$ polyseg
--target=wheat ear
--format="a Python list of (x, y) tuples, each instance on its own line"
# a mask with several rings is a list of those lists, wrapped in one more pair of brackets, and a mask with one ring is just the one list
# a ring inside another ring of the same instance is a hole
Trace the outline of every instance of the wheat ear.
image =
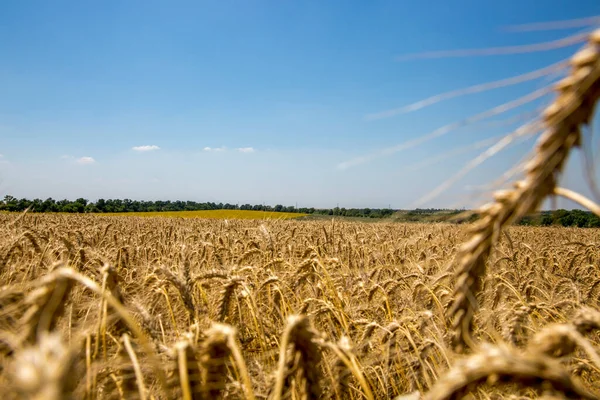
[(527, 214), (536, 210), (547, 195), (551, 194), (555, 191), (557, 174), (561, 171), (572, 148), (580, 144), (580, 133), (581, 127), (588, 124), (593, 115), (594, 107), (600, 95), (600, 29), (592, 33), (586, 46), (572, 57), (570, 63), (572, 68), (569, 75), (555, 86), (559, 97), (544, 111), (546, 129), (536, 144), (535, 157), (526, 165), (524, 179), (516, 183), (514, 189), (495, 192), (495, 201), (481, 208), (478, 212), (482, 217), (471, 227), (470, 238), (461, 248), (457, 258), (457, 281), (453, 300), (448, 315), (451, 321), (453, 332), (452, 343), (455, 349), (460, 351), (471, 341), (472, 319), (477, 306), (476, 294), (480, 291), (481, 279), (485, 273), (486, 261), (503, 228)]
[(251, 382), (245, 362), (235, 339), (236, 335), (236, 331), (233, 327), (224, 324), (214, 323), (210, 330), (206, 332), (207, 338), (203, 344), (200, 353), (200, 363), (203, 368), (202, 373), (202, 393), (205, 398), (219, 398), (221, 395), (226, 382), (227, 374), (227, 362), (230, 356), (233, 358), (240, 374), (244, 390), (245, 398), (249, 400), (254, 400), (255, 398)]
[(424, 400), (460, 399), (467, 395), (476, 383), (485, 382), (492, 384), (499, 382), (517, 383), (524, 386), (545, 389), (550, 387), (554, 390), (561, 393), (567, 398), (596, 399), (597, 396), (589, 392), (578, 383), (573, 380), (568, 372), (558, 361), (537, 352), (529, 353), (520, 353), (506, 346), (494, 346), (487, 344), (481, 347), (480, 351), (460, 362), (434, 385), (431, 391), (425, 395)]
[(37, 339), (40, 335), (54, 330), (58, 320), (63, 314), (65, 310), (65, 305), (73, 286), (72, 282), (68, 278), (50, 276), (42, 278), (40, 286), (31, 292), (26, 299), (26, 303), (30, 306), (22, 320), (23, 327), (22, 342), (31, 344), (35, 343)]
[[(322, 389), (320, 385), (320, 372), (321, 352), (319, 346), (314, 342), (317, 336), (315, 331), (310, 327), (309, 320), (304, 316), (293, 315), (288, 317), (280, 346), (280, 353), (275, 385), (272, 395), (272, 400), (281, 400), (284, 386), (289, 386), (291, 375), (290, 371), (298, 371), (301, 377), (301, 381), (300, 386), (303, 391), (304, 398), (319, 398), (322, 394)], [(290, 346), (291, 354), (287, 356), (288, 348)]]
[(78, 374), (75, 368), (76, 354), (64, 344), (59, 334), (55, 332), (43, 332), (39, 336), (35, 344), (21, 348), (16, 352), (12, 372), (12, 378), (20, 394), (25, 398), (36, 400), (54, 400), (73, 399), (72, 392), (77, 383)]

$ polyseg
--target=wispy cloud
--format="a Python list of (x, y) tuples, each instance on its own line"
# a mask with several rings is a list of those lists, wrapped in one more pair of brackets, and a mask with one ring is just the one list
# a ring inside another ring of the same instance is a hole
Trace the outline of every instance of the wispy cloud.
[(0, 154), (0, 164), (9, 164), (11, 163), (7, 160), (5, 158), (3, 154)]
[(139, 152), (147, 152), (160, 150), (160, 147), (156, 145), (143, 145), (141, 146), (136, 146), (132, 147), (132, 150)]
[(478, 93), (513, 85), (524, 82), (529, 81), (543, 77), (561, 70), (565, 67), (566, 61), (561, 61), (547, 67), (512, 77), (476, 85), (435, 95), (413, 103), (402, 107), (388, 110), (381, 112), (369, 114), (364, 118), (367, 120), (374, 120), (381, 119), (415, 111), (446, 100), (470, 94)]
[(215, 148), (207, 147), (204, 148), (203, 151), (208, 152), (222, 152), (226, 150), (226, 147), (222, 146), (222, 147)]
[(88, 165), (96, 163), (96, 161), (93, 157), (87, 156), (77, 157), (70, 155), (61, 155), (60, 159), (69, 161), (81, 165)]
[(368, 155), (370, 156), (365, 156), (357, 157), (347, 161), (342, 162), (337, 165), (337, 169), (340, 170), (346, 170), (352, 167), (366, 163), (376, 157), (373, 155)]
[[(448, 124), (434, 130), (429, 133), (407, 141), (396, 146), (386, 148), (380, 151), (355, 158), (338, 164), (336, 169), (345, 170), (355, 166), (367, 163), (375, 159), (394, 154), (411, 148), (436, 138), (440, 137), (460, 128), (463, 128), (473, 124), (478, 123), (487, 119), (514, 109), (522, 105), (543, 97), (551, 92), (551, 87), (543, 87), (517, 99), (512, 100), (456, 122)], [(517, 131), (524, 129), (525, 135), (537, 131), (541, 128), (534, 119), (524, 124)]]
[[(205, 152), (224, 152), (228, 150), (225, 146), (220, 146), (222, 147), (215, 147), (217, 148), (211, 147), (204, 147), (203, 150)], [(256, 150), (252, 147), (239, 147), (241, 148), (230, 149), (242, 153), (254, 153)]]
[(76, 163), (82, 165), (88, 165), (96, 163), (96, 161), (94, 158), (87, 156), (83, 156), (85, 157), (81, 157), (75, 160)]

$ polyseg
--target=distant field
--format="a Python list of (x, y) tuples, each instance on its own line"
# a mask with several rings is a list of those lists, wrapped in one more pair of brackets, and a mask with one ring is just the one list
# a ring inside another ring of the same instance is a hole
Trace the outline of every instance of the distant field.
[(94, 215), (113, 216), (127, 216), (150, 217), (193, 218), (224, 219), (291, 219), (306, 216), (307, 214), (296, 213), (276, 212), (255, 211), (247, 210), (200, 210), (196, 211), (184, 211), (162, 212), (140, 212), (118, 213), (110, 213), (96, 214)]

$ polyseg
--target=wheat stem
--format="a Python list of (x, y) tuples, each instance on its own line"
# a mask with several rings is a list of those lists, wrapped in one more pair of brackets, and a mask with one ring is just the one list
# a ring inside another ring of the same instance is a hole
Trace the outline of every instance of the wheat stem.
[(144, 378), (141, 370), (140, 365), (134, 350), (131, 344), (128, 334), (124, 334), (122, 337), (124, 345), (130, 358), (133, 365), (134, 370), (136, 377), (138, 388), (139, 393), (141, 400), (146, 400), (147, 396), (146, 395), (146, 389), (144, 383)]

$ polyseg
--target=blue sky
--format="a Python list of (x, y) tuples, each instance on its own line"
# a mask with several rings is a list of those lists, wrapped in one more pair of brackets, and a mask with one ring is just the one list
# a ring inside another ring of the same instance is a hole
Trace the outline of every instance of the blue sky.
[[(514, 130), (518, 116), (536, 109), (550, 100), (549, 96), (485, 123), (475, 124), (402, 151), (385, 151), (444, 126), (544, 87), (555, 76), (487, 92), (461, 97), (412, 112), (380, 117), (384, 113), (440, 93), (518, 75), (550, 65), (571, 55), (579, 45), (546, 52), (512, 55), (405, 60), (404, 55), (431, 51), (509, 46), (550, 41), (580, 32), (585, 28), (511, 33), (506, 26), (587, 17), (600, 14), (598, 0), (572, 0), (524, 1), (292, 1), (101, 1), (26, 1), (2, 2), (0, 15), (0, 193), (20, 197), (170, 199), (315, 206), (382, 207), (408, 208), (456, 173), (484, 149), (468, 146)], [(493, 181), (531, 149), (532, 139), (513, 147), (483, 164), (424, 206), (470, 207), (481, 202), (489, 190), (480, 186)], [(579, 157), (575, 155), (568, 169), (566, 186), (586, 192)], [(446, 157), (432, 165), (432, 157)]]

